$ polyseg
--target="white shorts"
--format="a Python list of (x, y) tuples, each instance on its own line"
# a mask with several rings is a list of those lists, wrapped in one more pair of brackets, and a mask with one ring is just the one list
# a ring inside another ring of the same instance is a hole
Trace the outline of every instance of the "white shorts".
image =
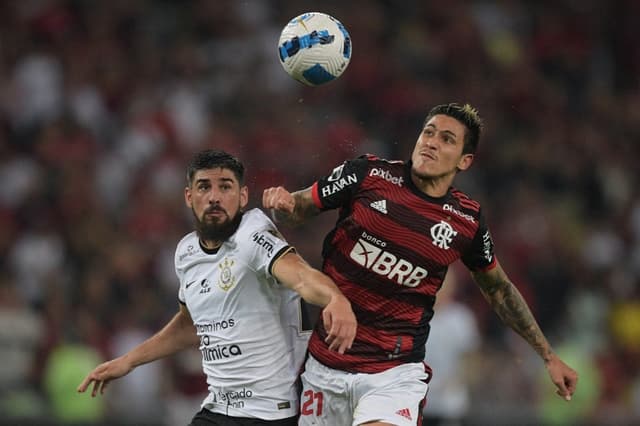
[(400, 426), (415, 426), (421, 424), (421, 412), (428, 388), (428, 376), (423, 363), (407, 363), (376, 374), (358, 373), (349, 373), (327, 367), (309, 355), (304, 372), (301, 376), (303, 386), (300, 405), (301, 411), (299, 425), (336, 426), (356, 426), (367, 422), (378, 421)]

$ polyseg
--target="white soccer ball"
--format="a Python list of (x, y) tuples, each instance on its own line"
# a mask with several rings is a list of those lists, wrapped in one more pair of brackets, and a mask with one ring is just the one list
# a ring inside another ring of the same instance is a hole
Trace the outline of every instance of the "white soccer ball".
[(335, 18), (324, 13), (316, 12), (308, 12), (300, 15), (292, 19), (284, 28), (280, 36), (278, 47), (280, 62), (287, 73), (295, 79), (309, 86), (318, 86), (334, 80), (344, 72), (350, 62), (352, 51), (351, 39), (345, 27)]

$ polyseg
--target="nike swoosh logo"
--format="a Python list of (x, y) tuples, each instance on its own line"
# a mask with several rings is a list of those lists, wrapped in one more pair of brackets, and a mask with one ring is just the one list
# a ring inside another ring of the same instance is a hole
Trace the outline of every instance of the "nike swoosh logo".
[(186, 283), (185, 289), (189, 288), (189, 287), (193, 284), (198, 280), (193, 280), (195, 281), (192, 281), (187, 284)]

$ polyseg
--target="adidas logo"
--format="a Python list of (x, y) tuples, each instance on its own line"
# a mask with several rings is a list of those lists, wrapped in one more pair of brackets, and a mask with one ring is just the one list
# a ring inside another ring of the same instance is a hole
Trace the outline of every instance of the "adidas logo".
[(375, 202), (370, 203), (370, 207), (384, 214), (387, 214), (386, 201), (386, 200), (382, 199), (384, 200), (373, 201)]
[(409, 420), (412, 420), (411, 413), (409, 409), (408, 408), (404, 408), (397, 411), (395, 413)]

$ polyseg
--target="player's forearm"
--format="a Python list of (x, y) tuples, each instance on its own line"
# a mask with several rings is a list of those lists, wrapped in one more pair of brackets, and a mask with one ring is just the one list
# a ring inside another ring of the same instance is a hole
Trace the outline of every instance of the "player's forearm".
[(549, 361), (553, 354), (551, 347), (539, 326), (525, 300), (515, 286), (507, 277), (499, 265), (491, 274), (474, 274), (474, 278), (479, 285), (484, 296), (498, 316), (501, 318), (502, 322), (510, 327), (527, 341), (530, 345), (542, 358), (545, 362)]
[(291, 213), (280, 210), (274, 210), (275, 218), (277, 222), (293, 227), (298, 226), (304, 223), (310, 218), (315, 216), (319, 213), (319, 209), (315, 205), (312, 198), (310, 189), (309, 188), (298, 191), (291, 194), (295, 201), (295, 207)]
[(198, 341), (194, 326), (189, 320), (178, 312), (172, 319), (163, 329), (133, 349), (122, 357), (128, 360), (132, 367), (136, 367), (174, 354), (188, 347), (197, 345)]
[(502, 321), (525, 339), (540, 356), (547, 362), (553, 354), (551, 347), (539, 326), (522, 295), (512, 283), (508, 283), (503, 286), (490, 297), (489, 301)]
[(322, 307), (324, 307), (336, 298), (342, 297), (341, 293), (331, 279), (321, 272), (312, 268), (309, 268), (300, 274), (300, 278), (293, 288), (307, 302)]

